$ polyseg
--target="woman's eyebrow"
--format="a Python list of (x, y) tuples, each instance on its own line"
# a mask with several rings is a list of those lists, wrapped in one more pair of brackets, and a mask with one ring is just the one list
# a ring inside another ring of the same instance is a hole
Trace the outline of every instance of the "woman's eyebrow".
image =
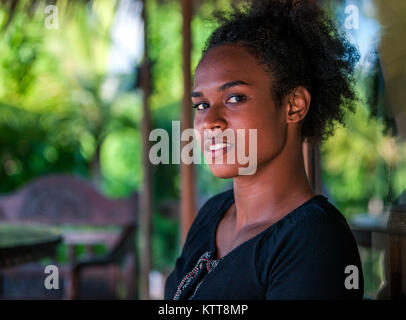
[[(219, 92), (224, 91), (231, 88), (235, 86), (248, 85), (250, 84), (240, 80), (235, 80), (237, 81), (231, 81), (226, 83), (222, 85), (217, 89)], [(201, 97), (204, 95), (200, 92), (195, 91), (191, 92), (191, 97)]]

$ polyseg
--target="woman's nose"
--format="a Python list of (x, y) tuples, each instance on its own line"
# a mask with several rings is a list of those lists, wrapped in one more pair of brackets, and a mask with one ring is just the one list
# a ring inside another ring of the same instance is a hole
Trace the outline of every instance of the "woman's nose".
[(211, 106), (206, 114), (204, 119), (203, 122), (203, 129), (212, 129), (210, 130), (219, 129), (223, 130), (226, 128), (227, 124), (226, 120), (225, 120), (224, 116), (220, 110), (221, 106)]

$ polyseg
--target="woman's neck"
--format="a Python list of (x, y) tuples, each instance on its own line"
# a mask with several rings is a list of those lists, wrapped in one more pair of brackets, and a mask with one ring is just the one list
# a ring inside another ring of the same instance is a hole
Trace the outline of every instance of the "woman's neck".
[(274, 158), (258, 167), (257, 172), (251, 176), (239, 176), (233, 179), (235, 204), (234, 213), (236, 218), (235, 229), (236, 233), (244, 227), (253, 224), (275, 222), (314, 196), (315, 194), (308, 181), (304, 165), (302, 149), (302, 143), (295, 142), (293, 143), (287, 143), (281, 152)]

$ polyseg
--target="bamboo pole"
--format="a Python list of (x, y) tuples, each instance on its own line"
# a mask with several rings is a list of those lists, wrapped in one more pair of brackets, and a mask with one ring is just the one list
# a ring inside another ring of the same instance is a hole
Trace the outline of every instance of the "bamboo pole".
[(303, 144), (303, 154), (306, 173), (310, 184), (314, 191), (319, 194), (322, 190), (321, 171), (321, 162), (320, 141), (315, 141), (311, 142), (305, 141)]
[(141, 85), (143, 92), (143, 116), (141, 124), (143, 148), (143, 184), (140, 199), (139, 222), (139, 233), (140, 263), (140, 277), (139, 281), (140, 291), (140, 298), (145, 300), (149, 298), (149, 275), (151, 268), (151, 245), (152, 223), (152, 183), (151, 164), (149, 160), (149, 153), (150, 147), (149, 134), (151, 130), (151, 123), (149, 106), (150, 84), (150, 74), (147, 37), (147, 15), (146, 10), (147, 0), (142, 0), (143, 5), (142, 16), (144, 23), (144, 57), (141, 69)]
[[(182, 0), (181, 3), (183, 20), (182, 33), (183, 44), (182, 49), (183, 70), (184, 88), (184, 92), (182, 104), (181, 121), (181, 127), (182, 131), (188, 128), (193, 128), (192, 111), (190, 100), (191, 84), (191, 23), (193, 0)], [(195, 177), (193, 164), (188, 165), (181, 162), (181, 203), (180, 207), (181, 229), (181, 243), (184, 243), (187, 233), (194, 219), (196, 211), (195, 198)], [(181, 148), (189, 142), (181, 142)]]

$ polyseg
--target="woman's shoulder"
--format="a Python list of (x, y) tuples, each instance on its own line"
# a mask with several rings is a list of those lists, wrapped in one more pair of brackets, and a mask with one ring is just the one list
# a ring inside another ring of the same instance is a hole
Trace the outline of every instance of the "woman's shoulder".
[[(280, 258), (293, 255), (293, 253), (298, 256), (309, 257), (323, 253), (327, 257), (330, 255), (350, 255), (354, 257), (358, 256), (356, 241), (344, 216), (328, 199), (322, 195), (317, 195), (307, 202), (294, 210), (265, 231), (261, 235), (255, 242), (256, 257), (260, 260), (260, 264), (269, 264), (276, 257)], [(261, 261), (263, 257), (266, 261)]]
[(323, 255), (326, 257), (331, 256), (350, 256), (357, 258), (358, 253), (355, 239), (345, 217), (328, 199), (322, 195), (318, 195), (303, 205), (297, 208), (278, 222), (273, 229), (263, 235), (257, 243), (258, 254), (266, 252), (267, 257), (271, 252), (278, 253), (279, 256), (290, 255), (294, 252), (297, 256), (312, 256)]
[[(264, 235), (257, 244), (256, 251), (256, 270), (261, 283), (269, 289), (269, 298), (286, 296), (304, 298), (310, 298), (323, 296), (327, 298), (352, 296), (357, 297), (362, 297), (363, 289), (362, 267), (355, 239), (344, 216), (326, 197), (320, 196), (303, 206), (299, 207), (295, 212), (282, 221), (273, 231)], [(359, 289), (354, 293), (348, 292), (344, 286), (346, 275), (345, 271), (347, 266), (356, 266), (359, 273)]]
[(315, 199), (306, 206), (300, 208), (299, 212), (291, 222), (292, 226), (303, 229), (303, 232), (322, 230), (324, 235), (329, 236), (346, 237), (353, 238), (351, 231), (346, 219), (340, 210), (328, 200), (328, 198), (322, 195), (318, 195)]
[(291, 212), (278, 222), (280, 223), (279, 229), (284, 230), (295, 229), (297, 233), (299, 227), (302, 227), (301, 231), (307, 229), (304, 227), (320, 228), (318, 227), (329, 228), (340, 228), (349, 229), (346, 219), (336, 206), (331, 203), (325, 195), (318, 194)]

